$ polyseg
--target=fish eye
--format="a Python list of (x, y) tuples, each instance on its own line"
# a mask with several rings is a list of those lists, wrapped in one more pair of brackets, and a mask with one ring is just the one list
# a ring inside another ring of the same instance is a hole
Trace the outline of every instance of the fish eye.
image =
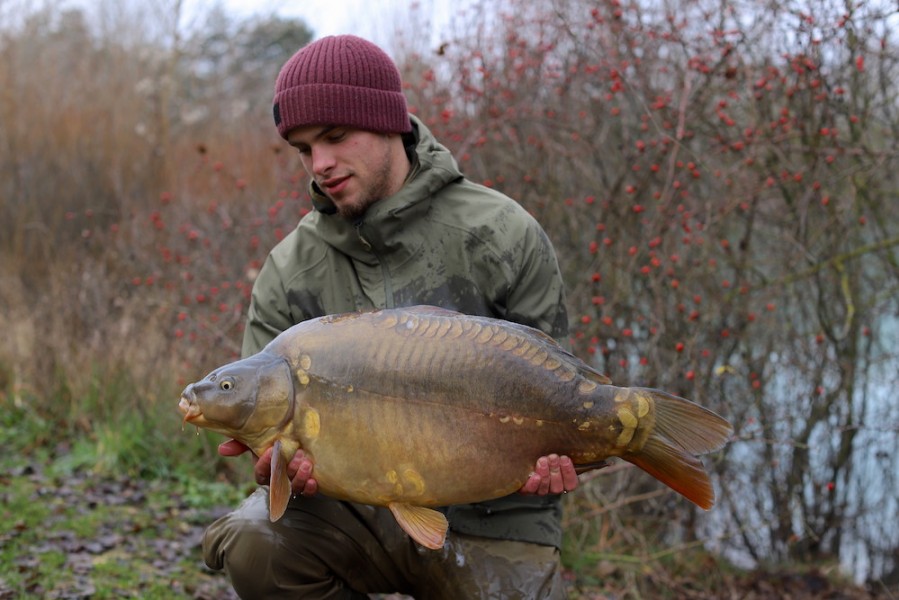
[(230, 391), (234, 386), (233, 382), (229, 379), (226, 379), (221, 381), (220, 385), (220, 389), (224, 391)]

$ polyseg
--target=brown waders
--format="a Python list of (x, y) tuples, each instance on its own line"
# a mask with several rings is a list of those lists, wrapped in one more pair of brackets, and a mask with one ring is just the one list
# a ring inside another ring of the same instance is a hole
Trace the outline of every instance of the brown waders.
[(233, 512), (217, 521), (207, 530), (203, 542), (204, 560), (211, 569), (225, 569), (237, 593), (244, 599), (366, 599), (369, 593), (403, 593), (420, 600), (453, 599), (564, 599), (566, 595), (561, 575), (559, 550), (552, 546), (463, 535), (450, 530), (443, 550), (427, 550), (416, 545), (399, 527), (388, 509), (326, 499), (320, 496), (294, 498), (280, 521), (271, 524), (268, 515), (268, 489), (260, 488)]

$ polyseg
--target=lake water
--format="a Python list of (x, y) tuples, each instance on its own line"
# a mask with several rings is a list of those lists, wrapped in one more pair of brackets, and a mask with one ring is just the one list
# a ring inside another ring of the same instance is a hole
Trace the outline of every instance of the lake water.
[[(899, 567), (899, 427), (899, 401), (895, 392), (899, 387), (899, 362), (892, 356), (873, 364), (857, 391), (852, 407), (835, 405), (827, 422), (814, 431), (809, 444), (809, 477), (799, 496), (789, 499), (796, 543), (816, 544), (815, 530), (822, 531), (821, 525), (809, 527), (803, 520), (808, 513), (801, 507), (814, 506), (816, 502), (836, 502), (842, 533), (838, 545), (824, 527), (820, 546), (837, 545), (841, 569), (858, 583), (879, 578)], [(772, 429), (754, 440), (736, 441), (729, 447), (727, 477), (720, 505), (705, 516), (705, 537), (711, 541), (708, 545), (739, 565), (751, 568), (757, 562), (747, 547), (752, 546), (761, 560), (775, 554), (767, 535), (779, 506), (774, 506), (768, 477), (773, 474), (777, 481), (784, 481), (789, 474), (776, 472), (792, 463), (785, 459), (792, 454), (792, 433), (803, 421), (801, 394), (808, 394), (809, 383), (781, 374), (770, 382), (767, 390), (777, 390), (779, 414)], [(829, 458), (839, 449), (840, 429), (847, 423), (857, 429), (848, 465), (834, 478)], [(899, 339), (899, 320), (894, 319), (880, 332), (893, 340), (882, 339), (883, 346), (890, 353)], [(764, 444), (773, 444), (773, 454), (783, 456), (783, 464), (766, 465), (763, 450)]]

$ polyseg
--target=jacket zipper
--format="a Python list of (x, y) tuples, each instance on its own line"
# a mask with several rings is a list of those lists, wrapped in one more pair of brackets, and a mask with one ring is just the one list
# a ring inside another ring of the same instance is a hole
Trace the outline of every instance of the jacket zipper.
[(392, 284), (387, 266), (378, 253), (374, 249), (371, 243), (365, 237), (362, 232), (363, 221), (359, 220), (354, 225), (357, 236), (365, 248), (367, 250), (373, 254), (379, 265), (382, 273), (382, 279), (384, 283), (385, 303), (384, 308), (389, 309), (394, 308), (394, 302)]

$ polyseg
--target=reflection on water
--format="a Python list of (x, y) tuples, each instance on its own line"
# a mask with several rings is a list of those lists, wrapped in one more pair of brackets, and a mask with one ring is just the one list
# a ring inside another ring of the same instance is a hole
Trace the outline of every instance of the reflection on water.
[[(852, 403), (845, 400), (827, 408), (825, 414), (815, 414), (822, 402), (809, 399), (810, 384), (787, 367), (772, 379), (766, 391), (769, 400), (764, 410), (777, 413), (764, 415), (760, 424), (750, 417), (728, 450), (726, 476), (719, 484), (720, 505), (707, 515), (705, 536), (711, 547), (739, 565), (750, 567), (758, 563), (832, 555), (845, 573), (860, 583), (881, 578), (899, 568), (899, 466), (899, 404), (892, 390), (899, 389), (899, 362), (892, 356), (870, 366), (852, 390)], [(899, 340), (899, 322), (894, 321), (880, 331)], [(801, 447), (793, 441), (797, 439), (809, 439)], [(804, 438), (804, 428), (815, 422)], [(797, 490), (788, 496), (783, 492), (790, 489)]]

